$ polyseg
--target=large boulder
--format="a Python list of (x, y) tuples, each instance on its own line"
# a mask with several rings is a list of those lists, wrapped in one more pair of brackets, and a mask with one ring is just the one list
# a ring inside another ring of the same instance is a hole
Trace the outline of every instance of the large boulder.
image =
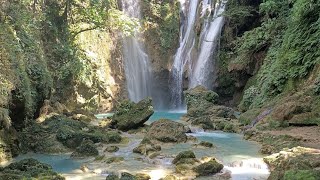
[(197, 174), (197, 176), (206, 176), (215, 174), (219, 172), (223, 169), (223, 165), (218, 162), (214, 159), (211, 159), (210, 161), (203, 163), (193, 168), (193, 169)]
[(115, 131), (111, 130), (106, 130), (102, 128), (91, 126), (87, 123), (70, 119), (64, 116), (52, 116), (44, 121), (43, 123), (38, 124), (34, 123), (25, 128), (19, 135), (22, 151), (29, 152), (27, 151), (32, 151), (40, 153), (56, 153), (69, 152), (74, 149), (81, 145), (83, 139), (87, 139), (92, 141), (95, 143), (103, 142), (108, 143), (119, 143), (122, 139), (119, 133)]
[(184, 90), (184, 94), (187, 105), (188, 110), (194, 108), (204, 110), (209, 107), (216, 103), (217, 103), (218, 97), (219, 97), (218, 94), (210, 90), (208, 90), (204, 87), (202, 86), (198, 86), (189, 90), (185, 91)]
[(133, 149), (133, 152), (136, 153), (143, 155), (149, 155), (155, 152), (160, 151), (161, 151), (161, 147), (160, 145), (156, 145), (152, 143), (141, 143), (140, 145)]
[(189, 150), (188, 151), (184, 151), (179, 153), (174, 159), (172, 162), (172, 163), (177, 165), (178, 164), (194, 164), (195, 160), (196, 162), (196, 157), (193, 151)]
[(148, 98), (136, 103), (135, 103), (128, 101), (123, 101), (117, 108), (117, 110), (114, 115), (113, 115), (111, 124), (113, 127), (123, 131), (127, 131), (131, 129), (136, 129), (144, 125), (144, 124), (154, 112), (152, 104), (152, 99)]
[(202, 127), (203, 129), (220, 130), (228, 132), (239, 132), (240, 130), (238, 122), (236, 118), (238, 115), (232, 108), (220, 105), (217, 105), (218, 98), (218, 94), (201, 86), (198, 86), (194, 88), (186, 91), (184, 91), (185, 98), (187, 103), (187, 113), (184, 117), (184, 120), (194, 125)]
[(56, 180), (62, 180), (66, 179), (53, 171), (51, 166), (47, 164), (42, 163), (34, 159), (25, 159), (18, 162), (15, 162), (3, 168), (0, 168), (0, 179), (15, 179), (19, 180), (26, 179), (37, 179)]
[(83, 158), (93, 156), (97, 156), (99, 153), (94, 144), (91, 140), (84, 140), (79, 147), (76, 148), (76, 151), (71, 154), (71, 157), (78, 158)]
[(289, 180), (294, 179), (299, 180), (310, 179), (315, 180), (319, 179), (320, 175), (320, 150), (316, 149), (300, 147), (296, 147), (294, 148), (285, 150), (278, 153), (273, 154), (264, 158), (264, 160), (268, 165), (270, 167), (271, 173), (268, 179), (280, 179)]
[(152, 123), (150, 128), (147, 134), (147, 137), (153, 140), (155, 140), (166, 143), (178, 143), (185, 142), (187, 141), (187, 137), (185, 133), (189, 131), (189, 129), (183, 125), (183, 124), (166, 119), (161, 119)]

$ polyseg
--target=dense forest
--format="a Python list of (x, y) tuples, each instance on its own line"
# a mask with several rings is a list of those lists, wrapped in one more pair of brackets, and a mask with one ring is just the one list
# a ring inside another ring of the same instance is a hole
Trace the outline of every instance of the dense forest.
[[(0, 179), (68, 179), (78, 175), (80, 179), (178, 179), (182, 178), (193, 179), (200, 177), (206, 179), (239, 179), (233, 168), (243, 167), (247, 159), (233, 159), (229, 157), (243, 156), (263, 159), (252, 163), (265, 167), (267, 174), (245, 175), (247, 179), (275, 179), (317, 180), (320, 176), (320, 22), (320, 0), (78, 0), (0, 0), (0, 162), (4, 163), (0, 168)], [(48, 162), (43, 162), (35, 157), (42, 155), (55, 154), (59, 157), (66, 156), (79, 164), (75, 169), (82, 169), (81, 173), (68, 172), (64, 166), (58, 168)], [(17, 160), (20, 156), (30, 152), (35, 153), (34, 159)], [(230, 138), (220, 141), (216, 139), (215, 133)], [(236, 134), (241, 134), (242, 141)], [(85, 159), (82, 165), (79, 161)], [(229, 143), (238, 140), (235, 144)]]

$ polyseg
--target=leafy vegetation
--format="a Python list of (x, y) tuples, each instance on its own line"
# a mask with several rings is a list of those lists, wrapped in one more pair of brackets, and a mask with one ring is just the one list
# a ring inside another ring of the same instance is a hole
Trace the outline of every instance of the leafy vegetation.
[(153, 0), (144, 0), (142, 12), (143, 14), (143, 18), (145, 21), (145, 26), (147, 34), (152, 34), (152, 38), (156, 38), (156, 40), (160, 42), (162, 52), (166, 52), (172, 48), (173, 46), (177, 44), (179, 35), (179, 23), (180, 25), (179, 18), (179, 1), (173, 0), (175, 1), (165, 0), (161, 1)]
[[(225, 13), (228, 19), (226, 28), (224, 29), (225, 34), (222, 40), (222, 52), (220, 56), (220, 66), (228, 66), (228, 70), (235, 74), (227, 80), (229, 82), (242, 83), (238, 88), (245, 88), (240, 106), (241, 110), (247, 110), (251, 108), (260, 107), (281, 94), (295, 90), (300, 83), (313, 72), (317, 73), (315, 67), (320, 61), (320, 55), (318, 50), (319, 42), (318, 37), (320, 32), (319, 19), (320, 2), (303, 0), (290, 1), (282, 0), (278, 1), (272, 0), (266, 0), (258, 2), (245, 1), (243, 2), (229, 1), (229, 8)], [(251, 27), (242, 24), (249, 24), (245, 21), (250, 18), (255, 19)], [(244, 87), (249, 77), (252, 77), (252, 81)], [(314, 81), (315, 85), (315, 93), (317, 93), (317, 81)], [(226, 80), (220, 78), (221, 84)], [(243, 73), (247, 75), (247, 78), (243, 77)], [(225, 68), (221, 73), (227, 70)], [(254, 88), (256, 93), (252, 92)], [(257, 17), (255, 13), (259, 13)]]

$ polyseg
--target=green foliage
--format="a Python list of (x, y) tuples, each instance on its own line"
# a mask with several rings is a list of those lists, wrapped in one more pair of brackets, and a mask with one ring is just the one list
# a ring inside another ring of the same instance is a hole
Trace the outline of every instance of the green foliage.
[(320, 173), (312, 170), (289, 170), (285, 172), (284, 176), (284, 180), (317, 180), (318, 176), (319, 178)]
[(253, 102), (254, 98), (259, 94), (259, 90), (256, 87), (252, 86), (250, 87), (246, 90), (245, 90), (242, 101), (241, 102), (239, 106), (240, 109), (244, 111), (248, 110), (250, 106)]
[(160, 43), (162, 52), (166, 52), (172, 48), (173, 46), (177, 44), (179, 35), (179, 23), (180, 25), (179, 18), (179, 2), (175, 0), (173, 1), (165, 0), (161, 1), (153, 0), (144, 0), (143, 7), (142, 6), (143, 19), (145, 20), (145, 24), (147, 33), (151, 35), (153, 38), (157, 38), (158, 43)]
[[(269, 0), (265, 0), (260, 6), (260, 13), (263, 18), (261, 26), (245, 33), (237, 41), (236, 51), (238, 55), (234, 62), (243, 64), (249, 66), (254, 60), (252, 58), (253, 54), (261, 50), (266, 52), (266, 57), (260, 70), (257, 75), (257, 80), (254, 86), (258, 88), (259, 94), (254, 99), (250, 99), (251, 107), (258, 107), (262, 104), (282, 93), (292, 91), (301, 78), (305, 78), (313, 69), (316, 64), (320, 62), (320, 53), (318, 49), (320, 32), (320, 16), (318, 12), (320, 11), (320, 1), (310, 1), (305, 0), (289, 1), (283, 0), (279, 1)], [(241, 105), (247, 104), (247, 95), (245, 92)]]
[(123, 13), (123, 12), (116, 9), (111, 9), (107, 12), (109, 12), (108, 16), (109, 20), (108, 23), (108, 27), (112, 29), (113, 30), (121, 30), (124, 35), (126, 36), (130, 36), (134, 35), (135, 32), (141, 31), (141, 26), (138, 19), (129, 17)]
[(7, 102), (1, 101), (2, 106), (8, 106), (10, 96), (14, 96), (11, 98), (22, 107), (20, 112), (24, 117), (33, 118), (37, 105), (43, 101), (43, 99), (48, 98), (52, 87), (52, 78), (47, 68), (47, 60), (45, 57), (41, 42), (39, 42), (40, 36), (40, 31), (35, 28), (40, 26), (43, 16), (34, 17), (30, 11), (26, 6), (27, 1), (23, 1), (21, 2), (12, 2), (4, 9), (5, 15), (4, 21), (0, 21), (0, 26), (2, 30), (0, 34), (1, 48), (1, 54), (4, 54), (0, 68), (2, 70), (1, 79), (4, 79), (1, 94), (9, 97), (5, 98)]

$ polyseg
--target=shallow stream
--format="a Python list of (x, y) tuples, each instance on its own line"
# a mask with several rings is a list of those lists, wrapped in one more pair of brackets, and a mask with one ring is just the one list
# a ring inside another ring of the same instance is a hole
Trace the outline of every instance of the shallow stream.
[[(144, 135), (139, 134), (122, 134), (128, 138), (128, 143), (116, 144), (120, 149), (117, 153), (102, 152), (108, 145), (99, 144), (98, 148), (100, 154), (104, 154), (105, 158), (114, 157), (123, 157), (124, 161), (117, 163), (108, 164), (101, 161), (94, 161), (93, 159), (77, 160), (70, 159), (70, 155), (48, 155), (31, 153), (19, 156), (14, 160), (20, 160), (26, 158), (35, 158), (42, 162), (52, 165), (53, 169), (58, 172), (63, 174), (66, 178), (71, 180), (96, 179), (104, 179), (108, 174), (113, 173), (117, 174), (123, 171), (127, 171), (133, 173), (145, 173), (150, 175), (154, 179), (158, 179), (166, 175), (174, 172), (174, 167), (171, 163), (175, 155), (182, 151), (192, 149), (198, 158), (215, 156), (225, 167), (223, 171), (225, 172), (229, 171), (233, 180), (240, 180), (267, 179), (269, 172), (266, 164), (264, 164), (258, 151), (260, 147), (258, 143), (243, 140), (242, 135), (217, 131), (205, 132), (199, 128), (191, 127), (192, 132), (187, 135), (197, 137), (198, 142), (205, 141), (213, 143), (216, 148), (200, 148), (193, 145), (197, 142), (191, 143), (174, 144), (166, 145), (162, 145), (161, 155), (153, 159), (138, 154), (132, 153), (133, 148), (137, 147)], [(150, 124), (155, 121), (162, 118), (170, 119), (177, 122), (185, 112), (155, 112), (146, 124)], [(85, 173), (80, 170), (80, 166), (84, 166), (89, 170)], [(111, 115), (109, 114), (100, 114), (99, 118)], [(212, 176), (198, 179), (213, 179)]]

